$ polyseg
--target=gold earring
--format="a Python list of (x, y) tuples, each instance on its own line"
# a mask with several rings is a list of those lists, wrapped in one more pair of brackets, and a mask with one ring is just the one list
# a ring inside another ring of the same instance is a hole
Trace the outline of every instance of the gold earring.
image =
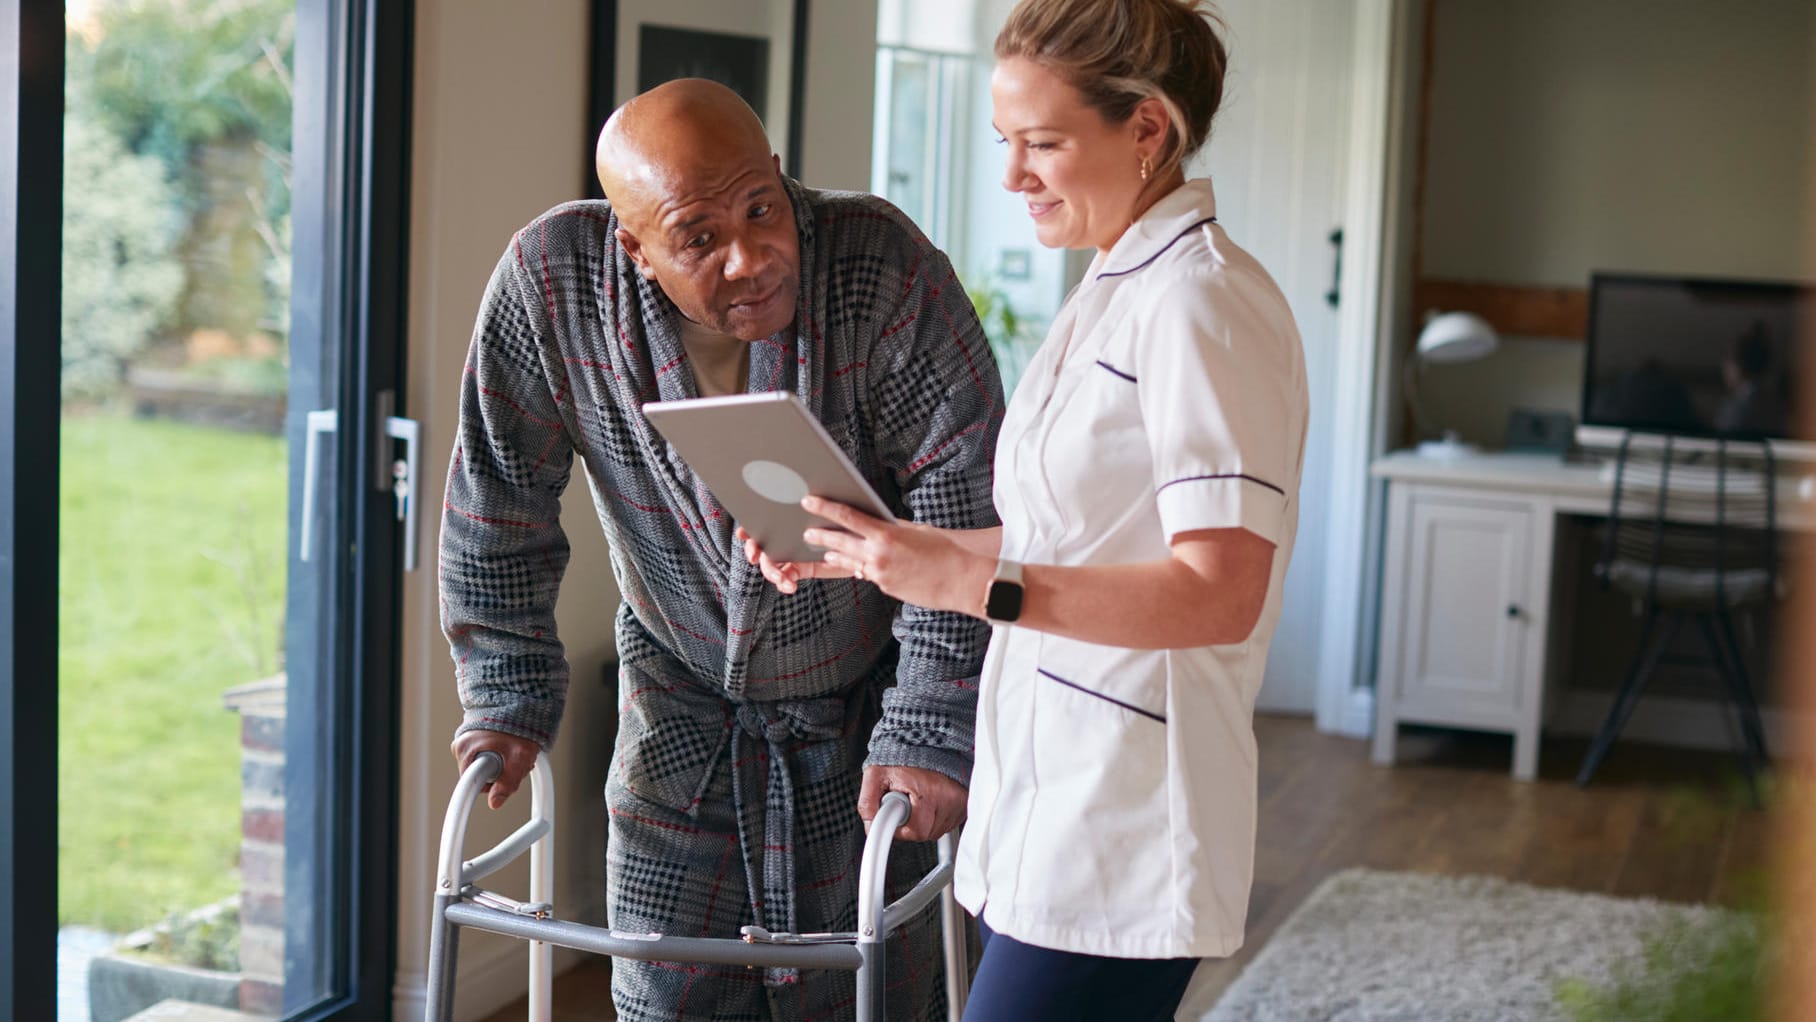
[(1141, 162), (1139, 173), (1141, 180), (1145, 182), (1149, 180), (1151, 169), (1151, 162), (1149, 158), (1144, 157)]

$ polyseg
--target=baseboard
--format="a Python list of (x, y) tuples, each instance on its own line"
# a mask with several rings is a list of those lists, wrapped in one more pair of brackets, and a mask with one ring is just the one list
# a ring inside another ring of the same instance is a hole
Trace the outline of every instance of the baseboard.
[(1371, 689), (1358, 688), (1353, 690), (1345, 708), (1339, 733), (1356, 738), (1365, 738), (1372, 735), (1375, 719), (1375, 692)]
[(1371, 689), (1355, 688), (1339, 699), (1327, 702), (1325, 706), (1328, 710), (1317, 715), (1316, 726), (1321, 733), (1332, 734), (1361, 739), (1369, 737), (1372, 733), (1374, 721), (1374, 694)]
[[(526, 994), (528, 989), (528, 951), (526, 942), (513, 941), (511, 945), (497, 948), (485, 956), (462, 954), (453, 1015), (455, 1022), (475, 1022), (489, 1017)], [(396, 1022), (420, 1022), (426, 1013), (426, 971), (399, 972), (394, 988), (392, 1018)], [(556, 946), (553, 955), (553, 972), (557, 976), (592, 956), (580, 951)]]
[[(1734, 747), (1729, 727), (1720, 716), (1729, 712), (1724, 703), (1668, 696), (1647, 696), (1640, 700), (1621, 735), (1622, 739), (1696, 750), (1729, 751)], [(1548, 734), (1592, 737), (1601, 726), (1612, 703), (1614, 693), (1570, 692), (1562, 699), (1545, 727)], [(1769, 751), (1777, 758), (1793, 755), (1795, 734), (1807, 725), (1796, 712), (1762, 707), (1761, 718)]]

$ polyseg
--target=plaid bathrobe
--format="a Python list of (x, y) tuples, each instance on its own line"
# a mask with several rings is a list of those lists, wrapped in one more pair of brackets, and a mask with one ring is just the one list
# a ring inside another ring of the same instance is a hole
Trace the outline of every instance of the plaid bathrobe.
[[(569, 550), (557, 517), (576, 453), (584, 464), (623, 600), (615, 621), (620, 664), (620, 721), (608, 785), (608, 911), (616, 929), (733, 937), (748, 922), (776, 931), (852, 930), (861, 826), (854, 809), (863, 764), (920, 766), (968, 782), (976, 685), (989, 628), (976, 619), (899, 604), (865, 581), (810, 581), (782, 596), (742, 559), (731, 518), (639, 412), (644, 402), (697, 396), (672, 304), (616, 245), (611, 205), (595, 201), (559, 205), (517, 233), (490, 279), (466, 365), (441, 538), (441, 597), (467, 729), (493, 729), (553, 744), (568, 678), (553, 612)], [(801, 284), (794, 324), (751, 348), (748, 390), (799, 393), (897, 515), (953, 529), (993, 526), (991, 455), (1003, 403), (996, 367), (964, 289), (946, 259), (893, 206), (871, 196), (813, 190), (785, 181), (799, 233)], [(618, 961), (613, 991), (621, 1019), (837, 1019), (852, 1015), (852, 975)], [(892, 943), (888, 973), (893, 1018), (943, 1018), (935, 928), (924, 925)], [(929, 868), (933, 847), (899, 845), (897, 886)]]

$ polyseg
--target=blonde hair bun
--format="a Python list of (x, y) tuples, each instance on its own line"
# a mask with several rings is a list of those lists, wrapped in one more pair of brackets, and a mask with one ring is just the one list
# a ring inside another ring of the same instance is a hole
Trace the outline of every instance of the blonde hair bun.
[(1086, 103), (1113, 124), (1126, 121), (1142, 101), (1153, 97), (1163, 103), (1171, 124), (1168, 141), (1155, 160), (1154, 176), (1162, 177), (1196, 153), (1209, 137), (1211, 124), (1221, 102), (1227, 54), (1218, 30), (1222, 23), (1204, 0), (1022, 0), (1013, 10), (995, 42), (995, 57), (1027, 59), (1057, 74), (1078, 89)]

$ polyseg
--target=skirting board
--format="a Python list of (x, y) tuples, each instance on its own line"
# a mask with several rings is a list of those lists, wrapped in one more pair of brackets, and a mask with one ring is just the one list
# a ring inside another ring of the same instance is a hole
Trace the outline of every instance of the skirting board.
[[(1731, 751), (1731, 739), (1726, 725), (1714, 714), (1726, 712), (1725, 704), (1679, 697), (1658, 696), (1642, 698), (1623, 732), (1621, 738), (1673, 747), (1715, 751)], [(1599, 730), (1612, 701), (1613, 693), (1570, 692), (1561, 699), (1544, 726), (1547, 734), (1589, 738)], [(1794, 735), (1807, 726), (1794, 712), (1766, 707), (1760, 711), (1769, 750), (1775, 757), (1795, 754)], [(1327, 732), (1365, 738), (1372, 734), (1374, 722), (1372, 690), (1354, 689), (1336, 730)]]
[(1338, 733), (1354, 738), (1366, 738), (1372, 735), (1375, 718), (1375, 699), (1373, 690), (1358, 688), (1351, 691), (1351, 695), (1344, 708)]
[(1334, 712), (1321, 711), (1314, 717), (1317, 730), (1321, 733), (1361, 739), (1366, 739), (1372, 734), (1374, 721), (1374, 694), (1372, 690), (1363, 688), (1352, 688), (1346, 694), (1336, 698)]
[[(528, 986), (528, 944), (514, 940), (512, 945), (500, 948), (481, 960), (470, 954), (462, 954), (456, 992), (454, 1022), (472, 1022), (489, 1017), (526, 994)], [(420, 1022), (426, 1011), (426, 971), (399, 973), (394, 989), (392, 1019), (396, 1022)], [(557, 976), (593, 956), (585, 952), (556, 946), (553, 955), (553, 974)]]
[[(1642, 697), (1621, 734), (1622, 739), (1683, 748), (1729, 752), (1733, 746), (1729, 727), (1720, 716), (1730, 712), (1725, 703), (1667, 696)], [(1613, 700), (1613, 693), (1569, 692), (1559, 703), (1546, 725), (1547, 733), (1584, 737), (1593, 736), (1601, 726)], [(1760, 711), (1769, 753), (1780, 757), (1792, 754), (1794, 735), (1803, 724), (1794, 712), (1766, 707)]]

